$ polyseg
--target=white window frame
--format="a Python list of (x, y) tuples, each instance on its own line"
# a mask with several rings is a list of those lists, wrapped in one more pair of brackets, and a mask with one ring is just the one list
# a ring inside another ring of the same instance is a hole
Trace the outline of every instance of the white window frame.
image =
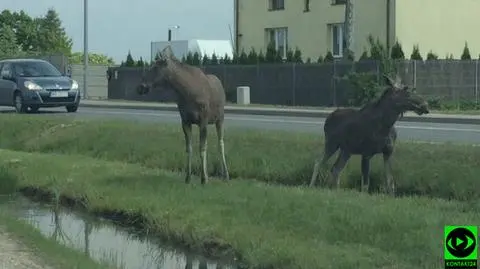
[(271, 11), (280, 10), (284, 10), (285, 8), (285, 0), (268, 0), (269, 6), (269, 10)]
[(346, 3), (346, 1), (344, 0), (332, 0), (331, 4), (334, 5), (345, 5)]
[[(277, 51), (281, 49), (283, 46), (283, 48), (280, 52), (283, 59), (285, 59), (288, 48), (288, 27), (278, 27), (276, 28), (269, 28), (265, 29), (266, 31), (267, 36), (266, 41), (266, 46), (267, 46), (272, 42), (273, 42)], [(281, 39), (281, 34), (283, 31), (283, 40), (279, 40)], [(272, 38), (272, 34), (273, 36), (273, 41)]]
[[(329, 25), (330, 30), (331, 50), (333, 56), (336, 57), (343, 57), (344, 43), (345, 45), (344, 38), (344, 23), (337, 23), (333, 24)], [(335, 48), (338, 47), (338, 52), (335, 52)]]

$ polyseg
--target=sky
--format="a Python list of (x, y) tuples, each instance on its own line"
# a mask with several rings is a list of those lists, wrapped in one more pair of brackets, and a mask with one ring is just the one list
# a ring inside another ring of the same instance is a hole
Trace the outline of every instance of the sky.
[[(112, 58), (118, 63), (126, 58), (129, 49), (136, 60), (141, 56), (145, 59), (150, 59), (150, 45), (152, 41), (166, 41), (168, 28), (177, 25), (181, 28), (172, 30), (172, 39), (217, 39), (230, 40), (233, 33), (230, 33), (229, 24), (233, 32), (233, 0), (136, 0), (132, 1), (122, 0), (88, 0), (89, 51), (107, 55)], [(24, 10), (29, 15), (35, 17), (44, 15), (49, 8), (54, 8), (59, 14), (60, 18), (67, 33), (73, 40), (73, 51), (83, 51), (83, 0), (0, 0), (0, 10), (7, 9), (14, 11)]]

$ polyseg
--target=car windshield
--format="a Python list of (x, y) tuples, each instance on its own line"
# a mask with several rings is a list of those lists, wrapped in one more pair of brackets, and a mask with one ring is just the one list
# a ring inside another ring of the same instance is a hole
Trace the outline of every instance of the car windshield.
[(57, 77), (62, 75), (53, 65), (47, 62), (39, 61), (32, 61), (30, 62), (20, 62), (15, 64), (15, 71), (18, 76), (23, 77)]

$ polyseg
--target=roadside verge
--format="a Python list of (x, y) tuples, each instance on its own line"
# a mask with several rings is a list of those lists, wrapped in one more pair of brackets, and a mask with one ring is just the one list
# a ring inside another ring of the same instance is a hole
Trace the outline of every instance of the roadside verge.
[[(323, 118), (327, 117), (333, 110), (300, 109), (298, 108), (277, 108), (248, 106), (231, 106), (226, 105), (225, 110), (226, 114), (255, 115), (290, 117), (300, 117)], [(87, 100), (81, 100), (80, 107), (119, 109), (147, 110), (162, 111), (178, 111), (176, 104), (166, 103), (132, 102), (127, 102)], [(480, 115), (438, 114), (440, 113), (433, 113), (421, 116), (416, 115), (413, 113), (406, 113), (400, 121), (407, 122), (426, 122), (437, 123), (460, 124), (476, 124), (480, 125)]]

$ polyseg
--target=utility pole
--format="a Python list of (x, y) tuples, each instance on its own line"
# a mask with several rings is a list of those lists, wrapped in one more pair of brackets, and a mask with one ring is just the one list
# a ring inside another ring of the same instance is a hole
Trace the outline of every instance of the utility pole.
[(88, 72), (89, 68), (88, 63), (89, 63), (88, 50), (88, 0), (84, 0), (84, 58), (83, 60), (84, 64), (83, 85), (83, 98), (86, 99), (87, 97), (87, 92)]
[(350, 52), (353, 52), (353, 44), (354, 38), (353, 40), (354, 28), (354, 11), (353, 0), (345, 0), (345, 18), (343, 32), (344, 43), (343, 52), (343, 57), (346, 61)]

